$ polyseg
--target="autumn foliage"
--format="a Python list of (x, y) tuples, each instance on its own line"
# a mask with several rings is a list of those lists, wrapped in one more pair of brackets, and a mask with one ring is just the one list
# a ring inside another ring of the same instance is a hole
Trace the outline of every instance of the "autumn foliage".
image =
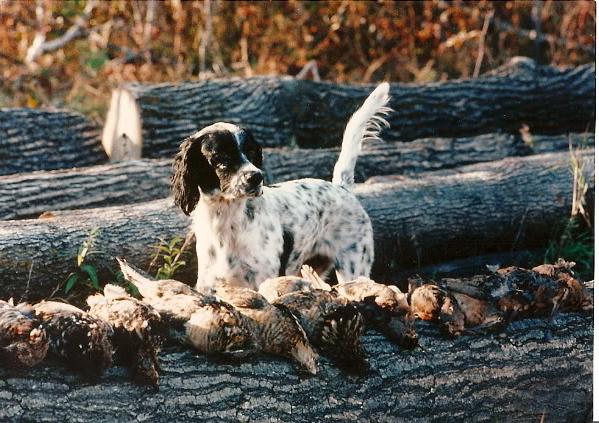
[[(343, 1), (309, 2), (271, 2), (181, 1), (109, 1), (95, 3), (88, 20), (83, 15), (88, 1), (44, 0), (0, 0), (0, 106), (64, 106), (81, 110), (98, 121), (102, 121), (111, 90), (124, 81), (155, 82), (189, 80), (208, 77), (277, 74), (296, 75), (311, 59), (315, 62), (320, 78), (338, 82), (369, 82), (381, 80), (408, 82), (424, 82), (476, 75), (502, 64), (507, 58), (517, 55), (530, 56), (545, 64), (570, 65), (593, 62), (595, 54), (595, 4), (591, 1), (451, 1), (361, 2)], [(29, 62), (25, 60), (37, 34), (43, 34), (48, 42), (61, 37), (77, 23), (81, 28), (76, 37), (58, 49), (44, 53)]]

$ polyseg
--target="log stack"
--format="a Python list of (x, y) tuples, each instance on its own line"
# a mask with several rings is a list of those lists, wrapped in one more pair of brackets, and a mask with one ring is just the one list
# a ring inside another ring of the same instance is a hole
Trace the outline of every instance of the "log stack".
[[(128, 84), (115, 91), (104, 129), (102, 143), (113, 160), (172, 156), (183, 139), (199, 129), (220, 120), (241, 124), (249, 128), (264, 146), (314, 148), (339, 146), (346, 121), (375, 86), (352, 86), (277, 77), (255, 77), (244, 79), (214, 80), (192, 83), (149, 85)], [(389, 118), (390, 128), (382, 137), (388, 141), (407, 141), (427, 137), (452, 137), (469, 136), (490, 132), (516, 132), (525, 124), (535, 133), (562, 133), (566, 130), (585, 131), (594, 123), (595, 69), (593, 64), (564, 70), (538, 65), (529, 59), (517, 58), (499, 71), (480, 78), (421, 85), (391, 84), (391, 106), (395, 111)]]
[[(264, 169), (269, 183), (304, 177), (330, 178), (346, 120), (373, 87), (340, 85), (274, 77), (152, 85), (127, 84), (115, 91), (100, 142), (99, 131), (81, 116), (68, 111), (0, 110), (0, 298), (26, 298), (34, 302), (61, 288), (76, 265), (76, 254), (92, 231), (98, 230), (94, 243), (99, 253), (90, 258), (104, 280), (115, 279), (115, 255), (145, 269), (150, 266), (158, 240), (187, 235), (190, 221), (168, 199), (171, 159), (181, 140), (203, 126), (220, 120), (247, 125), (266, 147)], [(482, 254), (544, 248), (556, 229), (571, 215), (573, 151), (577, 151), (579, 173), (587, 185), (586, 204), (594, 200), (594, 160), (595, 66), (588, 65), (562, 70), (519, 58), (480, 78), (422, 85), (392, 84), (391, 127), (382, 134), (386, 142), (365, 145), (356, 170), (358, 184), (354, 190), (374, 222), (376, 260), (372, 275), (377, 279), (395, 283), (402, 270)], [(376, 334), (366, 337), (373, 369), (364, 380), (352, 380), (325, 364), (319, 377), (299, 380), (283, 363), (271, 360), (221, 368), (178, 349), (165, 355), (162, 391), (149, 395), (130, 386), (117, 368), (96, 387), (82, 386), (52, 367), (41, 368), (33, 388), (29, 376), (0, 377), (0, 420), (76, 419), (84, 413), (89, 420), (124, 420), (146, 416), (165, 421), (181, 415), (204, 419), (219, 417), (241, 420), (277, 418), (289, 421), (367, 419), (440, 420), (471, 419), (578, 421), (587, 420), (590, 391), (592, 322), (589, 316), (560, 315), (551, 339), (546, 338), (546, 322), (532, 320), (512, 324), (505, 337), (465, 338), (455, 341), (442, 340), (422, 323), (424, 350), (400, 353)], [(192, 253), (176, 278), (192, 283), (198, 270)]]
[[(171, 158), (129, 160), (81, 168), (31, 172), (0, 176), (0, 220), (35, 218), (46, 211), (81, 209), (138, 203), (167, 197), (170, 193)], [(470, 164), (496, 161), (511, 157), (518, 157), (553, 152), (567, 151), (570, 144), (594, 146), (593, 134), (571, 133), (562, 135), (530, 135), (525, 141), (520, 134), (487, 134), (473, 137), (451, 138), (427, 138), (407, 143), (369, 143), (364, 146), (356, 166), (356, 182), (363, 182), (372, 177), (390, 175), (416, 175), (424, 172), (453, 169)], [(264, 152), (264, 170), (268, 184), (302, 178), (318, 178), (328, 180), (332, 179), (332, 171), (339, 154), (339, 148), (308, 149), (266, 148)]]
[[(439, 172), (425, 172), (414, 177), (388, 178), (356, 185), (355, 192), (371, 217), (375, 234), (375, 262), (373, 278), (390, 281), (402, 267), (414, 267), (414, 263), (431, 263), (474, 255), (482, 251), (498, 251), (540, 247), (546, 244), (553, 234), (547, 228), (558, 226), (569, 213), (572, 195), (571, 190), (570, 157), (568, 152), (558, 152), (470, 165)], [(170, 198), (111, 207), (46, 213), (42, 219), (0, 221), (0, 280), (4, 281), (3, 290), (12, 296), (20, 297), (29, 279), (29, 295), (33, 298), (45, 298), (68, 274), (74, 263), (60, 256), (72, 257), (92, 229), (100, 229), (96, 244), (106, 254), (103, 258), (114, 266), (112, 257), (120, 255), (146, 269), (152, 257), (152, 247), (161, 238), (170, 239), (177, 235), (185, 236), (190, 223), (188, 217), (175, 207)], [(587, 203), (591, 204), (594, 191), (593, 150), (582, 154), (584, 174), (589, 186)], [(193, 254), (187, 267), (194, 267)], [(192, 276), (196, 270), (188, 269)]]

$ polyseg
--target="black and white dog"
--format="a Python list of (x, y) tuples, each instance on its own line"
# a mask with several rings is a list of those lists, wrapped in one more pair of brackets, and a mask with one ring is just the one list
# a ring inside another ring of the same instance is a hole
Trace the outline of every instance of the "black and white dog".
[(229, 123), (216, 123), (200, 130), (185, 140), (175, 158), (172, 179), (175, 202), (186, 214), (191, 215), (197, 242), (198, 270), (197, 289), (208, 289), (217, 284), (230, 284), (256, 289), (265, 279), (283, 275), (297, 275), (303, 263), (318, 263), (320, 272), (334, 267), (340, 280), (350, 280), (360, 276), (368, 276), (374, 259), (372, 226), (368, 216), (357, 199), (349, 190), (354, 181), (354, 168), (363, 140), (378, 138), (379, 132), (387, 123), (383, 117), (390, 109), (386, 106), (389, 100), (389, 85), (383, 82), (372, 92), (358, 111), (350, 118), (344, 133), (340, 155), (335, 167), (332, 182), (314, 179), (302, 179), (263, 187), (262, 160), (262, 149), (248, 130)]

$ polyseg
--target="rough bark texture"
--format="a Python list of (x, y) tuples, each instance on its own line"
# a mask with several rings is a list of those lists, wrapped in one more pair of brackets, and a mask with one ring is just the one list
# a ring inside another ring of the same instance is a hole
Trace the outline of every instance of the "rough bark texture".
[(64, 283), (69, 273), (76, 269), (76, 254), (91, 230), (96, 228), (100, 230), (95, 243), (95, 248), (104, 254), (91, 256), (92, 262), (108, 264), (116, 270), (115, 256), (124, 256), (134, 264), (146, 268), (154, 252), (153, 248), (161, 237), (169, 240), (176, 235), (185, 235), (189, 222), (187, 217), (175, 207), (171, 200), (158, 200), (131, 206), (113, 207), (74, 211), (54, 217), (35, 220), (7, 221), (0, 222), (0, 278), (3, 296), (20, 298), (27, 292), (27, 298), (36, 299), (47, 297), (58, 284)]
[[(201, 128), (216, 121), (228, 121), (241, 124), (251, 129), (258, 140), (267, 146), (331, 147), (339, 145), (346, 122), (374, 86), (352, 86), (276, 77), (255, 77), (244, 79), (215, 80), (193, 83), (149, 85), (129, 84), (113, 95), (127, 97), (132, 110), (118, 110), (125, 116), (138, 116), (142, 131), (127, 135), (134, 145), (142, 144), (142, 157), (171, 157), (184, 138)], [(389, 116), (391, 128), (382, 135), (387, 141), (407, 141), (419, 138), (467, 136), (498, 130), (515, 133), (526, 123), (533, 133), (558, 133), (587, 130), (594, 121), (595, 87), (595, 69), (593, 64), (564, 70), (538, 65), (531, 61), (519, 60), (497, 72), (477, 79), (459, 80), (423, 85), (391, 84), (391, 105), (396, 111)], [(109, 118), (111, 128), (104, 128), (108, 138), (122, 137), (120, 125)]]
[(166, 197), (170, 194), (171, 159), (162, 159), (158, 160), (140, 160), (64, 170), (44, 171), (4, 176), (0, 177), (0, 219), (18, 219), (36, 217), (48, 210), (84, 209), (105, 206), (139, 203)]
[[(170, 192), (171, 159), (146, 159), (85, 168), (30, 173), (0, 177), (0, 219), (18, 219), (38, 216), (46, 210), (59, 210), (78, 209), (143, 202), (166, 197)], [(472, 163), (498, 160), (507, 157), (564, 150), (568, 149), (570, 142), (577, 146), (583, 143), (594, 144), (594, 134), (575, 134), (555, 136), (531, 136), (525, 141), (519, 136), (504, 134), (487, 134), (468, 138), (434, 138), (417, 140), (410, 143), (370, 143), (365, 145), (357, 163), (356, 181), (361, 182), (374, 175), (409, 174), (456, 167)], [(311, 177), (330, 180), (334, 166), (339, 154), (339, 149), (268, 149), (264, 151), (264, 169), (267, 181), (271, 183), (300, 178)]]
[[(373, 223), (375, 238), (375, 256), (374, 275), (396, 274), (398, 265), (407, 268), (444, 259), (473, 256), (488, 251), (504, 251), (544, 245), (552, 237), (558, 236), (557, 230), (562, 227), (570, 213), (572, 197), (572, 179), (568, 153), (549, 153), (523, 158), (509, 158), (500, 161), (470, 165), (414, 178), (388, 176), (389, 182), (382, 182), (386, 177), (376, 177), (379, 181), (357, 185), (354, 191), (367, 211)], [(583, 155), (585, 177), (588, 184), (587, 206), (592, 207), (594, 195), (594, 149), (589, 149)]]
[(108, 159), (101, 146), (99, 129), (80, 114), (69, 111), (58, 110), (54, 111), (30, 109), (0, 109), (0, 175), (41, 170), (58, 169), (92, 165), (102, 163)]
[(181, 420), (266, 421), (304, 422), (325, 421), (427, 422), (456, 421), (578, 422), (589, 421), (592, 402), (592, 316), (566, 314), (558, 316), (552, 338), (546, 337), (546, 322), (538, 320), (527, 320), (513, 323), (504, 336), (464, 337), (454, 340), (442, 339), (434, 328), (425, 323), (419, 324), (422, 346), (427, 350), (400, 351), (380, 336), (369, 333), (364, 342), (372, 369), (361, 379), (349, 378), (322, 359), (319, 375), (308, 378), (299, 378), (288, 363), (268, 358), (238, 365), (217, 364), (187, 351), (172, 350), (160, 355), (162, 371), (159, 392), (132, 385), (123, 369), (113, 368), (95, 385), (83, 384), (62, 368), (44, 365), (16, 378), (0, 371), (0, 420), (101, 422), (106, 421), (151, 421), (168, 422)]
[[(573, 134), (553, 136), (539, 135), (527, 137), (525, 142), (520, 135), (500, 134), (485, 134), (480, 136), (455, 138), (426, 138), (407, 143), (375, 142), (364, 145), (356, 164), (355, 177), (356, 182), (363, 182), (370, 177), (378, 175), (400, 175), (454, 168), (475, 163), (494, 161), (509, 157), (567, 150), (570, 144), (577, 145), (594, 145), (594, 134)], [(320, 149), (274, 149), (265, 152), (265, 170), (268, 180), (275, 182), (303, 178), (315, 178), (331, 180), (334, 166), (339, 156), (339, 148)]]
[[(375, 263), (372, 276), (382, 281), (391, 278), (402, 268), (411, 268), (417, 265), (490, 252), (543, 246), (569, 215), (572, 189), (572, 176), (569, 169), (569, 153), (550, 153), (523, 158), (511, 158), (500, 161), (467, 166), (451, 171), (425, 173), (413, 178), (405, 177), (399, 181), (357, 185), (354, 190), (372, 219), (375, 235)], [(73, 253), (82, 244), (88, 230), (96, 227), (102, 230), (96, 245), (110, 256), (122, 255), (136, 265), (145, 267), (149, 261), (152, 249), (160, 236), (169, 239), (176, 235), (185, 236), (189, 220), (167, 199), (141, 204), (58, 213), (54, 218), (38, 220), (0, 221), (0, 278), (8, 295), (21, 296), (25, 290), (32, 259), (34, 263), (29, 289), (30, 298), (45, 297), (73, 268)], [(593, 149), (584, 154), (584, 168), (590, 196), (594, 194)], [(193, 281), (196, 269), (191, 265), (183, 279)], [(593, 204), (590, 197), (587, 204)]]

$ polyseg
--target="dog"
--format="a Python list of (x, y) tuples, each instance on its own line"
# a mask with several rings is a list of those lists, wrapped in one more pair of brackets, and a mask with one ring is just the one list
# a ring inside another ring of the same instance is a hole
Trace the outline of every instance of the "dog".
[(199, 268), (196, 289), (206, 291), (217, 285), (230, 285), (256, 289), (261, 282), (272, 277), (299, 274), (302, 264), (310, 263), (323, 274), (334, 268), (339, 280), (352, 280), (359, 276), (369, 276), (374, 257), (373, 229), (368, 215), (350, 189), (353, 185), (355, 164), (364, 140), (379, 139), (379, 132), (388, 124), (384, 118), (391, 109), (386, 106), (389, 100), (389, 83), (381, 83), (370, 95), (349, 120), (344, 133), (340, 155), (334, 169), (332, 182), (314, 179), (300, 179), (264, 187), (262, 168), (262, 148), (248, 129), (229, 123), (219, 122), (202, 129), (183, 141), (173, 163), (172, 187), (175, 203), (188, 215), (192, 216), (192, 228), (196, 236), (196, 248)]

